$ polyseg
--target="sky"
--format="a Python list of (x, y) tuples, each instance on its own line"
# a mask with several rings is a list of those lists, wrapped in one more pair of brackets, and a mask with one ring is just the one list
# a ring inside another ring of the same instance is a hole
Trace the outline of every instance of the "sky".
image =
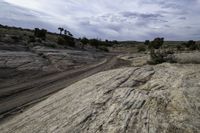
[(138, 41), (150, 39), (151, 40), (156, 37), (163, 37), (167, 40), (187, 40), (191, 39), (196, 40), (200, 40), (200, 0), (0, 0), (0, 24), (20, 27), (29, 28), (35, 28), (35, 27), (47, 29), (52, 32), (58, 32), (58, 27), (63, 27), (69, 30), (76, 37), (80, 37), (97, 38), (113, 40), (138, 40)]

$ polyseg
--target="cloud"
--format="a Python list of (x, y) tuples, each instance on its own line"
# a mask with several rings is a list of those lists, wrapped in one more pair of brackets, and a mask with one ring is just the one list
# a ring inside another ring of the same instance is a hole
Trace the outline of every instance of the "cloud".
[(179, 17), (180, 20), (186, 20), (188, 18), (184, 17)]
[(22, 8), (10, 4), (5, 2), (0, 2), (0, 22), (1, 24), (15, 26), (29, 28), (33, 28), (37, 27), (42, 28), (46, 28), (51, 30), (55, 30), (51, 28), (54, 26), (48, 23), (43, 22), (40, 18), (42, 17), (40, 16), (47, 17), (44, 13), (42, 13), (35, 11)]
[(32, 1), (22, 0), (0, 0), (0, 23), (25, 27), (41, 27), (46, 28), (51, 31), (57, 31), (57, 26), (62, 26), (70, 30), (76, 37), (85, 36), (92, 38), (96, 37), (104, 39), (131, 40), (139, 40), (152, 39), (157, 36), (162, 36), (169, 40), (176, 39), (184, 40), (189, 38), (192, 39), (198, 39), (195, 35), (200, 29), (199, 23), (200, 19), (199, 12), (200, 0), (183, 0), (177, 1), (171, 0), (165, 1), (167, 0), (117, 0), (113, 1), (101, 0), (97, 1), (91, 0), (58, 0), (54, 1), (44, 0), (36, 0)]

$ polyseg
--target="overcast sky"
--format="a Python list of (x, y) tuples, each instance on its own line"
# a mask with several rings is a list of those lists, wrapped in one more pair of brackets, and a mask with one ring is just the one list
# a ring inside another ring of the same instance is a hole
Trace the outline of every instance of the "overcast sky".
[(37, 27), (41, 28), (45, 28), (56, 33), (58, 27), (61, 26), (69, 30), (77, 37), (82, 36), (114, 40), (141, 40), (152, 39), (155, 37), (164, 37), (168, 40), (190, 40), (188, 39), (200, 40), (200, 0), (0, 0), (0, 24), (11, 25), (29, 28), (33, 28)]

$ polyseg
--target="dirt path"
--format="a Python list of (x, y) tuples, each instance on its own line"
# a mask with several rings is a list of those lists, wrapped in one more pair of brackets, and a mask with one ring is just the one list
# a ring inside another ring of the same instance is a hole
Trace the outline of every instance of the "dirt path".
[(92, 75), (101, 71), (107, 70), (117, 66), (117, 65), (119, 61), (116, 57), (112, 56), (113, 57), (109, 57), (101, 62), (97, 64), (86, 67), (88, 68), (83, 68), (75, 70), (68, 71), (60, 73), (39, 78), (39, 79), (28, 82), (14, 86), (6, 88), (7, 89), (0, 90), (0, 118), (3, 118), (11, 114), (24, 108), (25, 107), (29, 106), (29, 105), (42, 100), (46, 98), (51, 94), (56, 92), (80, 80), (87, 77)]

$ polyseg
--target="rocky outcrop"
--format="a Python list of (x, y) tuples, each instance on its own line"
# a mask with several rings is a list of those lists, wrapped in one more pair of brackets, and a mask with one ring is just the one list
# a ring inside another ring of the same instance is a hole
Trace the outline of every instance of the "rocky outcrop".
[(14, 84), (21, 84), (21, 83), (26, 81), (30, 81), (39, 77), (42, 77), (46, 75), (69, 71), (69, 70), (82, 68), (87, 67), (90, 65), (98, 63), (102, 61), (105, 56), (101, 53), (93, 53), (88, 51), (63, 49), (53, 49), (41, 46), (36, 46), (27, 50), (23, 49), (20, 45), (15, 47), (10, 44), (10, 45), (2, 43), (0, 43), (0, 79), (1, 83), (0, 85), (0, 89), (4, 89), (6, 85), (7, 86), (11, 86)]
[(51, 70), (58, 71), (62, 71), (75, 67), (82, 66), (93, 63), (96, 61), (96, 57), (98, 57), (98, 58), (103, 55), (99, 54), (93, 54), (89, 52), (85, 51), (72, 50), (68, 50), (52, 49), (38, 46), (33, 48), (29, 51), (15, 51), (1, 50), (0, 53), (0, 68), (13, 68), (17, 70), (34, 70), (51, 71)]
[(37, 133), (41, 132), (56, 133), (63, 133), (61, 132), (74, 133), (84, 132), (87, 133), (195, 133), (200, 132), (200, 106), (199, 102), (200, 88), (200, 65), (177, 65), (163, 64), (156, 66), (148, 66), (142, 67), (124, 68), (103, 72), (80, 81), (62, 90), (40, 103), (11, 119), (0, 122), (0, 131), (3, 133)]
[(121, 55), (119, 55), (118, 58), (128, 61), (131, 63), (131, 66), (138, 67), (144, 66), (144, 65), (148, 64), (149, 56), (148, 54), (140, 53), (137, 53), (133, 54), (129, 55), (131, 54)]

